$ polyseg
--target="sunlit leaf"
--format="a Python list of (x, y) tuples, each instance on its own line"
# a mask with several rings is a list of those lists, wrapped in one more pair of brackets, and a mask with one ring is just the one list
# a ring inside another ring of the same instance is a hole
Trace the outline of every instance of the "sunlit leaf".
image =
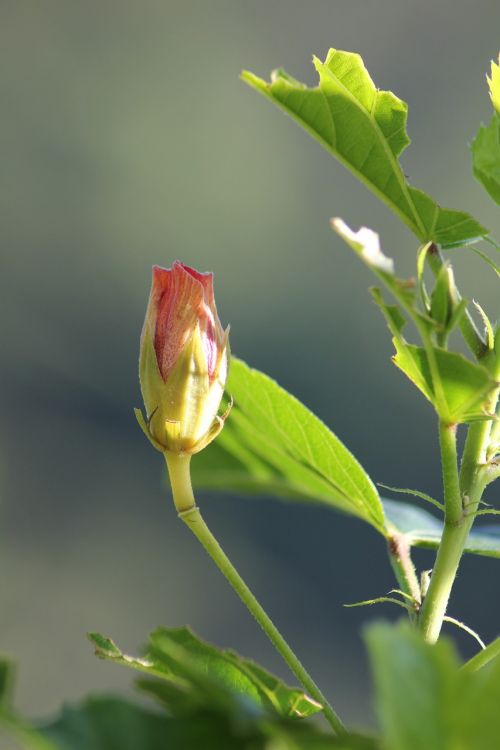
[(275, 71), (269, 83), (248, 72), (242, 74), (243, 80), (285, 110), (361, 181), (392, 209), (423, 243), (431, 240), (446, 246), (460, 245), (486, 235), (486, 230), (478, 222), (465, 212), (443, 209), (427, 194), (409, 185), (398, 159), (410, 141), (406, 129), (407, 105), (390, 92), (377, 90), (359, 54), (331, 49), (324, 63), (314, 57), (314, 64), (319, 76), (319, 85), (315, 88), (308, 88), (281, 70)]
[(223, 481), (228, 488), (244, 490), (256, 481), (264, 491), (318, 501), (364, 519), (381, 531), (384, 527), (383, 513), (376, 489), (366, 473), (354, 457), (333, 433), (307, 408), (269, 377), (233, 358), (227, 389), (234, 399), (234, 406), (222, 432), (214, 444), (193, 459), (194, 480), (198, 485), (220, 487)]
[(396, 351), (393, 361), (419, 389), (434, 406), (442, 420), (448, 423), (463, 423), (489, 418), (485, 407), (488, 395), (496, 385), (486, 369), (480, 365), (472, 363), (460, 354), (436, 347), (432, 348), (437, 371), (434, 377), (438, 377), (443, 399), (439, 400), (435, 382), (432, 374), (426, 349), (406, 343), (395, 337), (393, 341)]

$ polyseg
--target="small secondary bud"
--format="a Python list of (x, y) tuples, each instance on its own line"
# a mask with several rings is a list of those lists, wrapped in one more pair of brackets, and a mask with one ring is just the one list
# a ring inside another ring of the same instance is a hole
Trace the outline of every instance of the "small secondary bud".
[(141, 389), (147, 415), (147, 422), (140, 411), (136, 409), (136, 416), (143, 430), (158, 450), (191, 454), (198, 452), (214, 439), (222, 428), (225, 416), (217, 417), (226, 382), (229, 356), (228, 335), (229, 329), (223, 330), (216, 311), (213, 292), (213, 274), (199, 272), (177, 261), (168, 270), (154, 265), (151, 292), (141, 337), (139, 370)]

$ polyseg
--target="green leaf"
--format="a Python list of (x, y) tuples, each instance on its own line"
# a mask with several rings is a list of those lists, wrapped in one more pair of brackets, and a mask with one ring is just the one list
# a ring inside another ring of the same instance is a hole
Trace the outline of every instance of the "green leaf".
[[(389, 532), (392, 531), (403, 535), (411, 546), (437, 549), (442, 533), (442, 522), (426, 510), (406, 502), (384, 499), (383, 504)], [(470, 533), (465, 546), (465, 552), (483, 556), (500, 558), (500, 525), (483, 525), (475, 527)]]
[(393, 361), (419, 389), (423, 394), (435, 407), (441, 419), (448, 423), (462, 423), (491, 418), (486, 409), (487, 397), (496, 384), (486, 369), (480, 365), (472, 363), (460, 354), (436, 347), (432, 348), (442, 395), (440, 400), (431, 372), (428, 355), (424, 348), (408, 344), (401, 339), (394, 338), (393, 341), (396, 351)]
[(194, 481), (199, 486), (219, 488), (225, 485), (228, 489), (253, 489), (256, 481), (263, 491), (322, 502), (363, 519), (383, 533), (384, 525), (383, 513), (376, 489), (366, 473), (354, 457), (340, 441), (313, 413), (266, 375), (249, 367), (240, 360), (233, 358), (227, 388), (234, 399), (234, 407), (218, 440), (193, 460)]
[(443, 638), (435, 645), (426, 644), (419, 632), (402, 621), (397, 625), (377, 624), (369, 628), (366, 635), (375, 679), (377, 710), (384, 734), (384, 747), (388, 750), (454, 750), (470, 748), (477, 750), (491, 750), (497, 746), (500, 733), (500, 663), (497, 659), (487, 667), (473, 673), (458, 669), (458, 660), (451, 642)]
[(242, 72), (243, 80), (283, 109), (299, 123), (378, 197), (388, 205), (417, 236), (423, 242), (434, 241), (444, 246), (457, 246), (484, 236), (488, 231), (467, 213), (442, 208), (427, 194), (409, 185), (399, 162), (399, 157), (410, 142), (406, 131), (407, 105), (390, 92), (377, 90), (359, 54), (331, 49), (324, 63), (314, 57), (314, 64), (319, 76), (319, 86), (310, 89), (281, 70), (275, 71), (269, 83), (248, 72)]
[(180, 726), (163, 716), (153, 713), (122, 699), (114, 698), (90, 698), (78, 707), (65, 707), (61, 715), (56, 721), (40, 730), (41, 735), (52, 742), (58, 750), (162, 750), (166, 747), (186, 747), (190, 746), (177, 744), (193, 738), (201, 739), (203, 735), (200, 730), (206, 731), (206, 727), (192, 727)]
[(443, 640), (436, 646), (429, 646), (423, 640), (419, 632), (407, 626), (407, 623), (401, 623), (396, 627), (378, 623), (367, 630), (366, 637), (375, 678), (376, 696), (376, 706), (388, 750), (451, 750), (453, 746), (449, 744), (456, 676), (458, 672), (458, 661), (449, 643)]
[[(392, 260), (381, 252), (378, 234), (363, 226), (355, 233), (339, 218), (332, 220), (332, 227), (385, 285), (415, 323), (425, 344), (425, 348), (409, 345), (402, 335), (405, 319), (399, 306), (387, 305), (378, 289), (372, 290), (373, 298), (381, 310), (393, 335), (396, 354), (393, 361), (421, 391), (434, 406), (442, 420), (449, 423), (467, 422), (491, 418), (485, 409), (486, 396), (496, 385), (486, 368), (471, 362), (460, 354), (451, 352), (433, 344), (431, 334), (437, 327), (451, 329), (456, 322), (456, 315), (449, 316), (450, 309), (447, 297), (450, 286), (453, 282), (450, 269), (445, 266), (434, 291), (431, 310), (439, 320), (433, 320), (417, 309), (415, 282), (411, 280), (401, 280), (395, 274)], [(460, 311), (459, 305), (453, 313)]]
[(321, 706), (298, 689), (288, 687), (280, 680), (250, 660), (244, 659), (234, 652), (219, 649), (198, 638), (186, 627), (173, 629), (159, 628), (150, 635), (148, 650), (144, 658), (131, 657), (122, 653), (113, 641), (95, 633), (89, 635), (99, 657), (115, 662), (160, 679), (166, 683), (157, 688), (149, 682), (143, 681), (139, 685), (158, 696), (174, 713), (183, 713), (194, 708), (209, 707), (218, 700), (222, 706), (230, 705), (232, 695), (242, 696), (262, 709), (286, 717), (305, 717), (321, 711)]
[(500, 115), (494, 114), (487, 126), (481, 125), (472, 144), (473, 173), (476, 178), (483, 186), (496, 203), (500, 205)]
[(0, 657), (0, 711), (9, 711), (12, 706), (12, 701), (15, 677), (15, 666), (14, 662), (6, 657)]
[(59, 717), (48, 724), (30, 727), (20, 719), (5, 720), (0, 715), (0, 731), (5, 729), (19, 750), (168, 750), (262, 750), (362, 750), (379, 750), (381, 746), (373, 739), (357, 735), (336, 738), (322, 732), (310, 723), (261, 716), (248, 710), (236, 719), (230, 714), (225, 714), (216, 708), (209, 708), (188, 716), (170, 717), (146, 709), (127, 700), (111, 697), (91, 697), (79, 705), (65, 707)]

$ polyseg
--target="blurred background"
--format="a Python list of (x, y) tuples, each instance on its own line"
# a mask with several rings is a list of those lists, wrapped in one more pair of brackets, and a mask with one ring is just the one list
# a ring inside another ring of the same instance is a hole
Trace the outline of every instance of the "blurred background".
[[(330, 215), (375, 228), (402, 275), (412, 273), (417, 242), (396, 219), (297, 126), (238, 80), (243, 67), (265, 77), (278, 65), (309, 84), (316, 82), (310, 56), (325, 56), (329, 46), (360, 52), (376, 83), (408, 100), (411, 145), (402, 161), (411, 181), (449, 207), (467, 209), (498, 234), (494, 205), (473, 180), (468, 146), (480, 122), (491, 115), (484, 76), (500, 45), (500, 6), (496, 0), (419, 2), (342, 0), (214, 2), (133, 0), (75, 3), (3, 2), (0, 8), (3, 171), (0, 510), (0, 649), (19, 659), (18, 704), (33, 716), (45, 715), (93, 690), (130, 690), (131, 674), (95, 659), (84, 633), (92, 628), (113, 636), (125, 650), (135, 651), (153, 627), (189, 624), (204, 638), (240, 651), (292, 679), (254, 623), (175, 515), (163, 475), (162, 461), (135, 424), (132, 408), (140, 405), (137, 372), (138, 343), (154, 262), (168, 267), (175, 258), (216, 274), (217, 305), (223, 324), (231, 323), (233, 352), (273, 376), (323, 418), (356, 455), (375, 480), (440, 495), (438, 449), (432, 409), (392, 366), (390, 337), (366, 290), (373, 279), (328, 227)], [(256, 499), (208, 495), (199, 499), (210, 526), (305, 663), (347, 721), (366, 726), (373, 722), (370, 679), (362, 638), (364, 621), (400, 615), (390, 609), (345, 610), (342, 603), (379, 595), (394, 585), (382, 541), (368, 526), (325, 509)], [(450, 610), (489, 639), (497, 635), (500, 605), (484, 582), (499, 574), (496, 560), (465, 558)], [(498, 313), (497, 281), (472, 253), (454, 251), (459, 284), (494, 316)], [(431, 553), (416, 554), (419, 566), (431, 566)], [(457, 638), (465, 655), (475, 650), (473, 642)]]

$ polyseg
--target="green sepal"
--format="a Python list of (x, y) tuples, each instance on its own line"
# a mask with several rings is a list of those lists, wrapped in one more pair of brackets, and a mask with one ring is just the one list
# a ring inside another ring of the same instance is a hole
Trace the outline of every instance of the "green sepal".
[(430, 315), (439, 325), (442, 329), (446, 330), (450, 315), (451, 309), (450, 289), (451, 279), (450, 280), (451, 266), (445, 262), (442, 267), (437, 277), (435, 286), (432, 293), (431, 298)]
[(149, 429), (149, 426), (144, 417), (142, 411), (138, 408), (134, 408), (134, 413), (137, 421), (141, 429), (151, 444), (159, 451), (163, 453), (165, 452), (165, 448), (153, 437)]

